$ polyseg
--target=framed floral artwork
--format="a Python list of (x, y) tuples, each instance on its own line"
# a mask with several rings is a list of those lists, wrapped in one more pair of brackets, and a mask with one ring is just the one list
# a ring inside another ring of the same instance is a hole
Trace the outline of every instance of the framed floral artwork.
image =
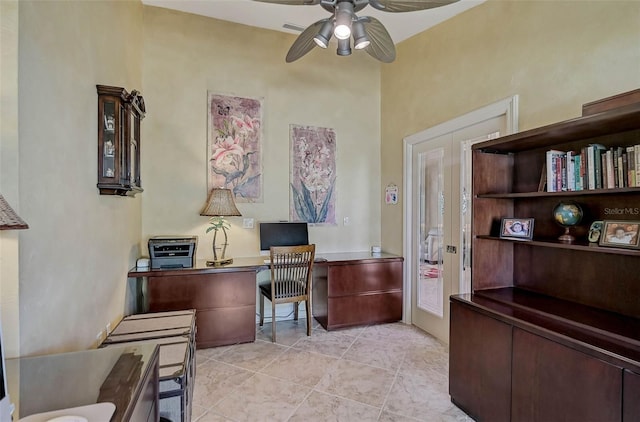
[(236, 202), (263, 202), (262, 175), (262, 101), (258, 99), (225, 95), (208, 92), (208, 192), (215, 187), (223, 187), (233, 190)]
[(308, 126), (290, 125), (290, 184), (291, 190), (289, 211), (290, 221), (303, 221), (315, 225), (336, 225), (335, 204), (336, 158), (336, 135), (334, 129)]

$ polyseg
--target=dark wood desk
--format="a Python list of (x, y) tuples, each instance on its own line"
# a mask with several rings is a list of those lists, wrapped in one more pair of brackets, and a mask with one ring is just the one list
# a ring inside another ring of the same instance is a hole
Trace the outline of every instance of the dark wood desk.
[[(197, 347), (203, 348), (255, 341), (256, 320), (256, 272), (269, 269), (264, 262), (265, 257), (235, 258), (232, 264), (222, 267), (207, 267), (205, 261), (198, 260), (194, 268), (129, 270), (128, 276), (137, 279), (138, 289), (138, 312), (154, 312), (196, 309)], [(402, 316), (402, 257), (384, 253), (373, 255), (368, 252), (318, 254), (314, 264), (313, 311), (313, 316), (327, 329), (401, 320)], [(146, 288), (143, 288), (143, 278), (146, 278)]]
[[(156, 312), (196, 309), (196, 340), (197, 348), (203, 348), (255, 341), (256, 325), (255, 321), (256, 305), (256, 273), (262, 268), (267, 268), (264, 263), (264, 258), (235, 258), (232, 264), (222, 267), (206, 267), (206, 261), (198, 260), (194, 268), (140, 270), (133, 268), (127, 276), (138, 278), (138, 312)], [(142, 288), (141, 276), (146, 278), (146, 289)]]
[(7, 359), (7, 374), (9, 395), (16, 408), (13, 415), (14, 420), (36, 414), (106, 402), (114, 403), (117, 407), (110, 422), (154, 422), (159, 420), (158, 405), (158, 361), (159, 357), (158, 346), (153, 343), (146, 343), (134, 346), (116, 346), (106, 349), (95, 349), (77, 352), (11, 359)]

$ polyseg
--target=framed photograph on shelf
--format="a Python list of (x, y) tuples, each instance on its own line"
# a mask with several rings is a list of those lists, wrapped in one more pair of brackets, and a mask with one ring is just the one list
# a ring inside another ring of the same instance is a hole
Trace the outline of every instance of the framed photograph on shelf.
[(640, 221), (604, 220), (603, 225), (602, 234), (599, 240), (599, 245), (603, 246), (623, 248), (640, 248)]
[(534, 220), (533, 218), (501, 218), (500, 238), (504, 238), (522, 240), (530, 240), (533, 238)]

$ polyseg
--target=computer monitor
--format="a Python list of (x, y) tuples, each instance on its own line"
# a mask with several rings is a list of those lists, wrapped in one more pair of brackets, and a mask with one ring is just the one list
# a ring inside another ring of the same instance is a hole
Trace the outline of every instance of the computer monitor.
[(308, 233), (308, 226), (306, 222), (262, 222), (259, 227), (260, 233), (260, 247), (261, 255), (268, 255), (271, 246), (286, 246), (305, 245), (309, 244)]

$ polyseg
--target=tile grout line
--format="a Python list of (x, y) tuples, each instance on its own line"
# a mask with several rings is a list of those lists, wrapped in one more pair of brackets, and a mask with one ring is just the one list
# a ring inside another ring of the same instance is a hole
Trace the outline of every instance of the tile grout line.
[(407, 355), (406, 351), (405, 351), (400, 362), (397, 367), (394, 376), (393, 381), (392, 381), (383, 401), (378, 417), (378, 421), (381, 418), (389, 398), (391, 392), (396, 384), (397, 380), (398, 380), (398, 376), (403, 365)]

